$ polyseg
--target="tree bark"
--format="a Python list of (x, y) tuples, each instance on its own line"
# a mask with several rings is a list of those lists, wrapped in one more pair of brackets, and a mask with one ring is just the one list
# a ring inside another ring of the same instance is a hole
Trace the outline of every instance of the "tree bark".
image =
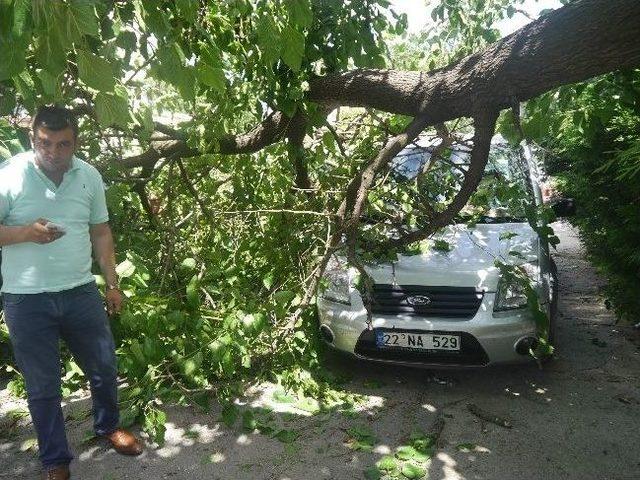
[(309, 99), (320, 103), (377, 108), (384, 111), (412, 116), (423, 113), (429, 115), (431, 124), (466, 116), (470, 117), (488, 105), (501, 109), (511, 106), (516, 101), (527, 100), (559, 86), (580, 81), (618, 69), (640, 65), (640, 0), (583, 0), (569, 4), (542, 17), (490, 46), (483, 51), (469, 56), (442, 69), (428, 72), (381, 70), (356, 70), (314, 79), (310, 83)]

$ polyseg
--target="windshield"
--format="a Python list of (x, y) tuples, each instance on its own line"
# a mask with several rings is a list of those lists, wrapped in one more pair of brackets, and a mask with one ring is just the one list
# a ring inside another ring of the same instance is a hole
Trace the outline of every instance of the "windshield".
[[(533, 201), (533, 192), (527, 162), (519, 148), (508, 144), (493, 141), (487, 164), (481, 182), (460, 215), (461, 219), (468, 220), (472, 217), (478, 223), (488, 223), (518, 221), (524, 221), (526, 204)], [(470, 161), (471, 149), (463, 143), (454, 143), (449, 147), (412, 145), (401, 151), (391, 162), (391, 173), (399, 184), (415, 182), (421, 190), (435, 202), (444, 202), (446, 198), (458, 190)]]

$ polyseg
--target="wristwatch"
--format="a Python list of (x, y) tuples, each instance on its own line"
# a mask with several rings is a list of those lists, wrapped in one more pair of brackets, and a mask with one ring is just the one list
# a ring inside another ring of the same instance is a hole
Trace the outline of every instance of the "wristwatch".
[(107, 291), (116, 290), (120, 290), (118, 284), (108, 284), (106, 285), (106, 289)]

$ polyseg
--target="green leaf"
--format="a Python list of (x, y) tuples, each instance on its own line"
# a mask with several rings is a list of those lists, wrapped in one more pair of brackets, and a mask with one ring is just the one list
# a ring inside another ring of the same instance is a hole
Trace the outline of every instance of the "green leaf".
[(25, 440), (21, 443), (19, 448), (20, 452), (26, 452), (32, 450), (36, 450), (38, 446), (37, 440), (34, 436), (34, 438), (29, 438)]
[(409, 463), (403, 465), (401, 472), (403, 476), (409, 479), (420, 479), (426, 475), (426, 471), (423, 467)]
[(194, 440), (198, 440), (200, 436), (200, 433), (196, 430), (189, 430), (185, 432), (182, 434), (183, 438), (186, 438)]
[(274, 298), (275, 300), (278, 305), (285, 306), (289, 304), (295, 297), (295, 293), (291, 291), (287, 290), (283, 290), (274, 293)]
[(137, 45), (137, 38), (135, 33), (127, 30), (122, 30), (124, 31), (119, 32), (114, 44), (122, 48), (127, 52), (131, 52), (135, 50)]
[(408, 460), (412, 458), (413, 458), (414, 454), (417, 453), (415, 449), (413, 447), (409, 446), (400, 446), (397, 450), (395, 455), (398, 459), (403, 460)]
[(18, 75), (12, 78), (17, 91), (22, 98), (24, 103), (30, 107), (35, 105), (35, 98), (34, 93), (35, 89), (35, 85), (33, 80), (29, 74), (29, 72), (25, 70)]
[(183, 362), (181, 366), (182, 372), (186, 377), (191, 377), (196, 371), (200, 366), (202, 362), (202, 355), (199, 351), (198, 353), (187, 359)]
[(13, 27), (12, 34), (16, 37), (21, 37), (30, 18), (31, 14), (31, 0), (14, 0), (13, 5)]
[(132, 340), (130, 345), (130, 349), (134, 357), (141, 366), (146, 366), (147, 362), (143, 352), (143, 350), (140, 344), (137, 340)]
[(102, 58), (90, 52), (79, 50), (77, 53), (78, 70), (80, 78), (87, 86), (103, 92), (109, 92), (113, 91), (115, 84), (114, 72), (111, 64)]
[(196, 267), (197, 263), (195, 259), (191, 257), (187, 257), (189, 258), (185, 258), (181, 263), (181, 266), (187, 269), (194, 270)]
[(390, 474), (398, 470), (398, 464), (396, 459), (392, 456), (385, 456), (376, 463), (376, 467), (382, 471)]
[(161, 446), (164, 444), (164, 440), (166, 429), (166, 413), (154, 407), (150, 407), (146, 409), (145, 414), (143, 428), (149, 435), (154, 442)]
[(260, 433), (264, 435), (268, 435), (270, 436), (274, 433), (274, 428), (270, 425), (264, 421), (259, 421), (257, 424), (257, 428)]
[(81, 442), (81, 443), (86, 444), (90, 443), (91, 442), (97, 438), (97, 437), (96, 433), (92, 430), (85, 430), (82, 437)]
[(292, 403), (295, 401), (293, 397), (287, 394), (282, 390), (277, 390), (273, 392), (273, 399), (278, 402), (281, 403)]
[(9, 115), (14, 109), (16, 105), (16, 100), (15, 96), (4, 95), (6, 96), (0, 96), (0, 116)]
[(275, 434), (274, 437), (283, 443), (287, 443), (288, 444), (292, 443), (296, 440), (299, 435), (300, 434), (296, 432), (291, 430), (282, 429)]
[(199, 81), (205, 85), (206, 85), (221, 93), (226, 89), (226, 80), (224, 72), (221, 68), (215, 68), (205, 64), (200, 63), (196, 69), (196, 75)]
[(188, 305), (192, 308), (197, 309), (200, 305), (200, 296), (199, 291), (200, 283), (197, 275), (194, 275), (191, 279), (186, 288), (186, 296)]
[(123, 278), (130, 277), (135, 272), (136, 268), (134, 264), (128, 259), (127, 259), (122, 262), (116, 266), (116, 272), (119, 277)]
[(295, 407), (301, 410), (309, 413), (314, 414), (320, 411), (320, 406), (318, 401), (312, 398), (305, 397), (296, 403)]
[(140, 412), (137, 408), (128, 408), (120, 410), (120, 426), (123, 428), (128, 428), (132, 426), (136, 421), (138, 417)]
[(69, 7), (69, 21), (78, 32), (98, 38), (99, 38), (99, 25), (94, 6), (94, 0), (71, 0)]
[(305, 40), (304, 35), (292, 27), (287, 25), (283, 30), (282, 37), (283, 48), (281, 54), (282, 60), (295, 72), (299, 72), (305, 48)]
[(500, 233), (499, 238), (499, 240), (507, 240), (512, 238), (518, 236), (518, 233), (514, 232), (512, 232), (506, 231), (508, 232), (504, 232)]
[(22, 38), (0, 35), (0, 52), (2, 52), (2, 60), (0, 63), (0, 81), (7, 80), (23, 71), (26, 67), (26, 57), (25, 52), (27, 45), (26, 41)]
[(380, 388), (385, 385), (384, 382), (381, 381), (377, 379), (368, 379), (363, 382), (363, 386), (367, 388), (371, 388), (376, 389)]
[(268, 273), (263, 279), (263, 283), (264, 287), (268, 290), (270, 290), (273, 285), (274, 281), (274, 276), (273, 272)]
[(347, 431), (348, 438), (346, 442), (346, 446), (353, 450), (358, 450), (371, 451), (376, 443), (376, 439), (372, 432), (369, 428), (357, 425), (349, 428)]
[(196, 22), (198, 14), (198, 0), (176, 0), (176, 5), (179, 13), (183, 18), (192, 23)]
[(211, 397), (209, 393), (205, 391), (205, 392), (196, 393), (192, 398), (195, 403), (196, 404), (201, 407), (201, 408), (204, 413), (208, 413), (211, 408)]
[(366, 480), (379, 480), (381, 479), (383, 474), (382, 473), (377, 467), (371, 467), (364, 471), (364, 475)]
[(51, 97), (57, 97), (58, 91), (58, 80), (56, 76), (51, 75), (48, 71), (43, 69), (36, 73), (42, 85), (44, 93)]
[(99, 122), (102, 126), (107, 127), (115, 125), (126, 128), (130, 119), (129, 110), (129, 106), (127, 97), (121, 94), (124, 89), (116, 88), (114, 94), (102, 92), (97, 94), (95, 99), (96, 113)]
[(226, 403), (222, 410), (222, 421), (227, 427), (232, 428), (236, 422), (239, 415), (239, 410), (237, 406), (231, 403)]
[(254, 431), (257, 427), (258, 423), (252, 411), (251, 410), (247, 410), (243, 413), (242, 420), (243, 429), (250, 432)]
[(510, 255), (523, 260), (527, 258), (520, 252), (515, 250), (512, 250), (507, 253)]
[(287, 0), (285, 4), (292, 22), (293, 24), (302, 28), (306, 28), (311, 26), (313, 20), (313, 16), (310, 1), (308, 0)]
[(260, 312), (256, 314), (247, 314), (243, 316), (241, 320), (243, 328), (246, 332), (251, 333), (257, 333), (262, 330), (266, 323), (266, 316)]
[(167, 32), (169, 28), (169, 22), (167, 17), (164, 13), (162, 9), (158, 8), (158, 4), (157, 0), (139, 0), (135, 2), (136, 18), (143, 28), (144, 29), (151, 30), (158, 38), (162, 38)]
[(440, 252), (448, 252), (452, 249), (451, 245), (447, 241), (439, 239), (434, 241), (433, 245), (433, 249)]
[(420, 463), (425, 462), (429, 459), (431, 455), (422, 452), (418, 450), (412, 446), (405, 446), (407, 445), (398, 447), (395, 455), (398, 459), (403, 460), (412, 460)]
[[(47, 33), (40, 36), (37, 46), (36, 53), (36, 58), (42, 67), (46, 67), (50, 74), (56, 76), (65, 71), (67, 60), (67, 55), (70, 45), (65, 34), (63, 33), (64, 27), (60, 26), (67, 18), (55, 18), (51, 20), (54, 24), (50, 25), (45, 24), (41, 28), (46, 29)], [(38, 2), (33, 4), (35, 9), (37, 4), (46, 11), (49, 5), (53, 6), (59, 4), (52, 2), (48, 4)], [(54, 12), (58, 12), (60, 8), (50, 8)]]
[(433, 437), (422, 433), (413, 433), (410, 438), (410, 444), (415, 450), (428, 456), (431, 456), (431, 448), (433, 447), (434, 441)]
[(257, 33), (257, 43), (262, 55), (264, 61), (267, 65), (271, 65), (279, 58), (282, 47), (282, 43), (280, 34), (271, 16), (263, 16), (258, 20)]
[(195, 97), (194, 78), (194, 74), (191, 67), (185, 65), (185, 56), (182, 50), (176, 42), (171, 42), (158, 47), (157, 56), (159, 63), (154, 66), (151, 71), (156, 77), (169, 83), (177, 88), (183, 98), (191, 100)]
[(251, 368), (251, 355), (246, 353), (242, 355), (241, 360), (241, 366), (246, 369), (247, 369)]

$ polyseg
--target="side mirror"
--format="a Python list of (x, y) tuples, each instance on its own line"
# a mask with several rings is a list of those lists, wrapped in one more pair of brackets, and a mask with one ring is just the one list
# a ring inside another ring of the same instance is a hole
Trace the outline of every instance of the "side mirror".
[(576, 207), (574, 199), (568, 198), (557, 197), (549, 200), (547, 204), (554, 212), (557, 218), (570, 217), (576, 215)]

